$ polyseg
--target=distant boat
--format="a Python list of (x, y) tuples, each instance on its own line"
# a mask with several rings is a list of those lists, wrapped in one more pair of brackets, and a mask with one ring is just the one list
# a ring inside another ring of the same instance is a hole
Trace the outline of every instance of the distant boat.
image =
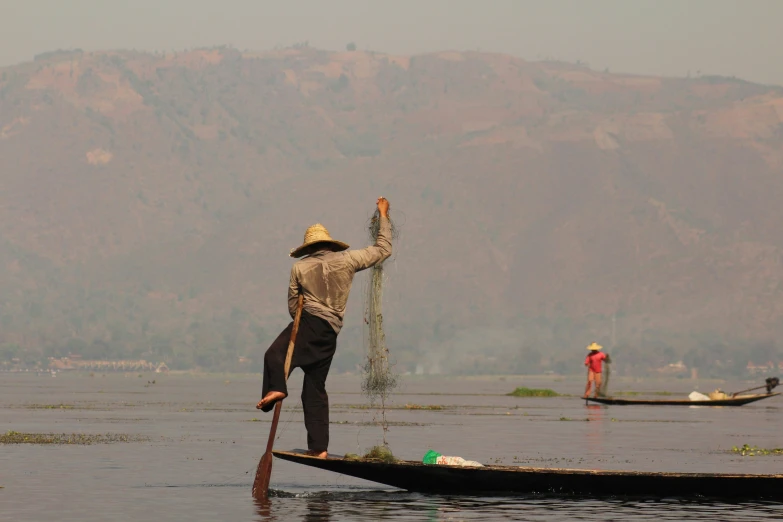
[(745, 395), (714, 400), (665, 399), (628, 399), (608, 397), (589, 398), (583, 399), (587, 402), (591, 402), (609, 405), (655, 405), (678, 406), (740, 406), (778, 395), (781, 393), (777, 392), (776, 393)]
[[(733, 393), (729, 395), (717, 390), (709, 397), (697, 392), (692, 392), (689, 400), (681, 399), (627, 399), (608, 397), (599, 397), (593, 398), (581, 397), (587, 402), (611, 405), (657, 405), (680, 406), (740, 406), (781, 394), (772, 392), (780, 383), (779, 377), (768, 377), (763, 385)], [(747, 394), (747, 392), (763, 389), (767, 392), (763, 394)]]
[(280, 459), (328, 471), (335, 472), (413, 492), (452, 495), (525, 494), (533, 493), (563, 495), (620, 496), (629, 495), (653, 498), (672, 497), (709, 497), (783, 500), (783, 474), (769, 475), (653, 472), (524, 467), (489, 465), (482, 467), (467, 467), (443, 465), (429, 465), (414, 461), (398, 461), (394, 463), (360, 460), (346, 460), (343, 456), (330, 455), (326, 460), (309, 456), (302, 450), (289, 451), (273, 451), (274, 456)]

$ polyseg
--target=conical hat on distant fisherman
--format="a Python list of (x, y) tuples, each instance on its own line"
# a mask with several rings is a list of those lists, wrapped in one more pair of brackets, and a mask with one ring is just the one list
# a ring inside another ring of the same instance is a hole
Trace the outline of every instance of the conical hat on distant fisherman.
[(590, 351), (597, 351), (602, 350), (603, 347), (594, 342), (593, 343), (587, 346), (587, 350)]
[(304, 237), (303, 244), (296, 248), (290, 251), (290, 257), (297, 258), (302, 256), (305, 252), (307, 248), (313, 245), (321, 243), (329, 243), (338, 247), (337, 251), (342, 251), (348, 249), (349, 245), (343, 242), (335, 240), (331, 237), (327, 229), (322, 224), (318, 223), (307, 228)]

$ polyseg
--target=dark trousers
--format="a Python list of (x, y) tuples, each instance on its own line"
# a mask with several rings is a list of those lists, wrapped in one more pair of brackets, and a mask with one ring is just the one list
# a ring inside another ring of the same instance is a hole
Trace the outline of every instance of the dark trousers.
[[(331, 325), (326, 321), (303, 311), (296, 340), (289, 374), (296, 368), (302, 368), (305, 374), (301, 396), (307, 433), (308, 449), (321, 452), (327, 450), (329, 441), (329, 408), (328, 397), (325, 387), (326, 378), (335, 352), (337, 335)], [(285, 361), (293, 325), (293, 321), (277, 338), (266, 351), (264, 359), (263, 397), (271, 390), (288, 394), (284, 370)], [(263, 411), (269, 411), (274, 408), (274, 404), (266, 406)]]

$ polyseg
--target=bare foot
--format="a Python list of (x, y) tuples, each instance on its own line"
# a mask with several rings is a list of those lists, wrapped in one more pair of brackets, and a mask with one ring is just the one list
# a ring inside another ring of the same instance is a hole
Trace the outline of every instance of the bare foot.
[(258, 409), (263, 409), (266, 411), (268, 411), (267, 407), (272, 405), (277, 401), (285, 399), (287, 395), (281, 392), (277, 391), (271, 391), (260, 401), (259, 401), (256, 407)]
[(310, 450), (305, 453), (309, 456), (318, 458), (325, 459), (327, 458), (328, 452), (327, 451), (319, 452), (316, 450)]

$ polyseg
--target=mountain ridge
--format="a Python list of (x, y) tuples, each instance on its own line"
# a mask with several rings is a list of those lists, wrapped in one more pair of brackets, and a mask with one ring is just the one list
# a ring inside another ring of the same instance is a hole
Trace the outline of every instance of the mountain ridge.
[[(718, 77), (679, 79), (603, 73), (570, 64), (527, 61), (499, 54), (446, 52), (407, 57), (354, 51), (334, 53), (305, 47), (255, 53), (221, 48), (162, 54), (126, 52), (50, 52), (29, 63), (0, 69), (0, 171), (2, 175), (0, 259), (5, 265), (2, 347), (40, 356), (87, 350), (98, 340), (120, 354), (148, 354), (182, 366), (233, 367), (227, 360), (249, 354), (258, 364), (260, 351), (287, 319), (283, 301), (290, 261), (286, 256), (309, 224), (319, 221), (358, 248), (367, 242), (363, 228), (378, 194), (388, 197), (402, 224), (386, 298), (388, 332), (406, 368), (431, 351), (453, 355), (451, 371), (469, 371), (474, 358), (504, 350), (517, 359), (522, 346), (536, 346), (544, 368), (564, 359), (565, 348), (599, 338), (608, 341), (610, 316), (619, 317), (618, 343), (640, 352), (653, 345), (670, 346), (673, 357), (720, 343), (770, 344), (781, 332), (783, 264), (779, 201), (783, 195), (783, 88)], [(361, 357), (361, 285), (358, 278), (349, 306), (349, 327), (343, 335), (347, 368)], [(507, 346), (485, 348), (460, 340), (463, 329), (507, 331)]]

